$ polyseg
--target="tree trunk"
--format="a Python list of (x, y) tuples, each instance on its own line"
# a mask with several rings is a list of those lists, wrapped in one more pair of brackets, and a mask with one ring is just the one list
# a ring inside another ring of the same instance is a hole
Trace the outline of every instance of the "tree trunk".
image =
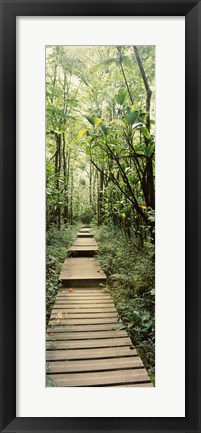
[(68, 220), (68, 188), (67, 171), (66, 156), (65, 139), (65, 135), (63, 132), (63, 166), (64, 184), (64, 191), (65, 199), (63, 215), (64, 220), (64, 224), (67, 224)]
[[(146, 166), (144, 171), (143, 184), (142, 184), (145, 195), (145, 198), (147, 207), (152, 207), (150, 208), (155, 209), (155, 203), (154, 180), (154, 176), (153, 171), (152, 158), (148, 158), (146, 162)], [(133, 48), (139, 68), (144, 84), (146, 92), (146, 111), (148, 115), (147, 114), (146, 126), (150, 133), (150, 112), (151, 96), (152, 94), (144, 68), (142, 62), (139, 52), (136, 46), (133, 47)], [(145, 143), (147, 147), (150, 141), (145, 138)]]
[(70, 185), (70, 224), (73, 225), (73, 167), (71, 167), (71, 173), (70, 178), (71, 176)]

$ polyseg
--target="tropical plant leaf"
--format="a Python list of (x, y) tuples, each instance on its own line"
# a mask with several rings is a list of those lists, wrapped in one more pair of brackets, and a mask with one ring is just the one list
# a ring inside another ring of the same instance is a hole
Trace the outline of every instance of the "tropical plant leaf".
[(78, 136), (78, 140), (79, 140), (84, 136), (87, 134), (85, 133), (89, 130), (86, 128), (81, 129), (78, 133), (77, 138)]
[(97, 65), (92, 68), (91, 71), (94, 72), (102, 71), (106, 69), (110, 66), (115, 63), (117, 64), (118, 62), (119, 61), (115, 58), (110, 58), (112, 59), (108, 59), (103, 61)]
[(122, 88), (120, 89), (119, 89), (118, 93), (115, 97), (116, 104), (117, 102), (119, 105), (123, 105), (125, 101), (127, 94), (127, 89), (123, 88)]
[(126, 128), (126, 124), (123, 120), (119, 119), (113, 119), (111, 122), (111, 124), (114, 124), (120, 126), (124, 128)]
[(133, 64), (131, 60), (128, 56), (123, 56), (122, 58), (122, 62), (126, 67), (131, 68), (133, 67)]
[(150, 134), (148, 130), (145, 126), (141, 126), (140, 129), (145, 138), (149, 139), (150, 138)]

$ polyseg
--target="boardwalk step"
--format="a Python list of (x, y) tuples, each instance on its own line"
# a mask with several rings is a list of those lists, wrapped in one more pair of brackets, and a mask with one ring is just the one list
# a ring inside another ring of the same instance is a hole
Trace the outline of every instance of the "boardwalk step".
[(94, 238), (94, 235), (91, 233), (78, 232), (78, 238)]
[(62, 322), (62, 324), (71, 325), (86, 325), (86, 326), (90, 324), (93, 325), (91, 324), (97, 325), (101, 323), (117, 323), (117, 319), (116, 316), (111, 318), (110, 317), (106, 318), (101, 317), (101, 318), (90, 318), (74, 319), (68, 319), (60, 318), (58, 317), (57, 319), (53, 318), (54, 319), (50, 318), (50, 323), (54, 323), (57, 324)]
[(129, 346), (130, 342), (128, 336), (123, 338), (99, 339), (95, 340), (80, 340), (82, 341), (77, 340), (76, 343), (73, 341), (62, 341), (52, 340), (47, 342), (46, 345), (46, 349), (49, 350), (70, 349), (84, 349), (95, 348), (116, 347), (120, 347)]
[(72, 289), (70, 288), (62, 288), (58, 291), (58, 295), (63, 294), (65, 295), (68, 294), (78, 295), (83, 294), (105, 294), (107, 293), (103, 291), (103, 289), (98, 286), (94, 286), (96, 285), (93, 286), (89, 288), (85, 287), (76, 287)]
[(116, 322), (112, 323), (94, 324), (76, 325), (70, 324), (72, 325), (66, 324), (60, 324), (57, 322), (51, 322), (50, 320), (48, 327), (47, 332), (55, 332), (53, 333), (62, 332), (68, 332), (72, 333), (79, 332), (85, 332), (90, 331), (88, 332), (103, 331), (113, 331), (120, 330), (120, 324)]
[(67, 303), (65, 309), (65, 305), (59, 306), (54, 306), (54, 308), (52, 311), (52, 313), (56, 313), (58, 314), (60, 312), (64, 314), (86, 314), (93, 313), (91, 314), (102, 313), (114, 313), (116, 314), (117, 312), (114, 306), (103, 308), (95, 308), (97, 307), (91, 308), (92, 307), (87, 308), (83, 307), (81, 309), (78, 303), (77, 308), (76, 308), (72, 305), (70, 308)]
[(98, 246), (89, 227), (83, 227), (79, 232), (77, 238), (69, 251), (69, 256), (64, 263), (60, 275), (60, 280), (63, 286), (58, 292), (48, 325), (46, 340), (47, 375), (53, 381), (55, 386), (79, 386), (83, 387), (104, 386), (139, 386), (148, 387), (152, 386), (149, 376), (127, 333), (122, 327), (122, 322), (118, 319), (118, 314), (110, 294), (103, 290), (102, 285), (106, 283), (106, 277), (95, 256), (98, 250)]
[(72, 245), (69, 249), (69, 256), (74, 257), (92, 257), (96, 255), (98, 251), (98, 247), (94, 246), (76, 246)]
[(56, 386), (108, 386), (112, 384), (116, 384), (116, 385), (125, 383), (129, 383), (133, 381), (138, 383), (142, 383), (148, 381), (149, 381), (149, 377), (145, 369), (139, 369), (125, 370), (121, 370), (98, 372), (93, 372), (87, 373), (87, 372), (83, 375), (82, 373), (62, 374), (51, 374), (50, 377), (55, 383)]
[[(106, 281), (106, 276), (100, 267), (97, 261), (93, 258), (88, 258), (81, 257), (77, 258), (67, 258), (64, 263), (60, 275), (60, 280), (63, 286), (68, 287), (88, 287), (100, 284), (104, 284)], [(74, 248), (85, 248), (84, 246), (78, 247), (77, 246)], [(90, 246), (86, 248), (95, 248)]]
[(95, 313), (83, 311), (84, 312), (76, 312), (74, 311), (70, 312), (64, 309), (64, 310), (61, 311), (53, 310), (51, 317), (53, 319), (88, 319), (86, 320), (94, 319), (107, 318), (105, 319), (112, 318), (117, 318), (118, 316), (116, 311), (108, 312), (95, 312)]
[(78, 300), (75, 301), (69, 300), (69, 302), (56, 301), (55, 304), (54, 308), (58, 309), (62, 307), (65, 309), (66, 308), (73, 309), (71, 308), (78, 309), (79, 307), (80, 311), (82, 309), (88, 310), (86, 309), (99, 309), (103, 308), (104, 310), (112, 308), (115, 308), (113, 303), (109, 300), (103, 300), (90, 302), (89, 300), (85, 301), (83, 300), (79, 302)]
[(56, 350), (47, 350), (46, 355), (47, 361), (68, 360), (101, 359), (125, 357), (132, 357), (137, 354), (135, 349), (131, 350), (128, 346), (124, 347), (118, 347), (100, 348), (92, 349), (94, 348), (82, 349), (78, 349), (70, 350), (72, 349)]
[(57, 340), (55, 341), (64, 340), (68, 340), (66, 341), (73, 340), (84, 340), (103, 339), (120, 338), (127, 337), (127, 335), (126, 331), (122, 330), (113, 330), (115, 331), (111, 331), (83, 332), (71, 332), (67, 331), (61, 332), (55, 332), (53, 331), (47, 332), (47, 338), (46, 336), (47, 341), (52, 341)]
[(78, 238), (74, 241), (73, 245), (78, 246), (95, 246), (96, 248), (98, 247), (97, 243), (94, 238), (86, 237), (84, 238)]
[(142, 361), (138, 356), (130, 358), (114, 358), (102, 359), (79, 361), (58, 361), (54, 362), (54, 361), (48, 363), (48, 373), (66, 373), (99, 371), (106, 371), (120, 369), (128, 369), (139, 368), (143, 367)]

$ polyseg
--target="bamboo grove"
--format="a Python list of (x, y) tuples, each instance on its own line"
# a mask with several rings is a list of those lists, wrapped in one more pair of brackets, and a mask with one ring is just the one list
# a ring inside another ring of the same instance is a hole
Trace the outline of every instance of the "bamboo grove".
[(154, 46), (99, 46), (83, 47), (55, 46), (46, 48), (46, 157), (47, 229), (51, 226), (72, 225), (79, 221), (101, 225), (109, 223), (121, 228), (129, 238), (133, 235), (141, 246), (148, 238), (154, 243), (154, 227), (155, 189), (154, 185), (155, 169), (155, 132), (154, 79)]

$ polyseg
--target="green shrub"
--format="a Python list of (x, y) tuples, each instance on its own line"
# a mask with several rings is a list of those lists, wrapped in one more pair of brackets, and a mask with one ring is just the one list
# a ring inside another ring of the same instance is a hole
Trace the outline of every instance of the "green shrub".
[(62, 265), (67, 254), (67, 251), (70, 246), (75, 238), (78, 230), (78, 226), (62, 226), (59, 231), (58, 227), (53, 226), (47, 231), (46, 238), (46, 319), (48, 322), (52, 307), (55, 301), (55, 299), (59, 286), (59, 275)]
[(120, 317), (122, 321), (121, 327), (127, 330), (150, 375), (152, 381), (154, 382), (155, 364), (155, 308), (154, 247), (152, 244), (146, 243), (143, 248), (137, 249), (135, 238), (127, 239), (123, 233), (112, 226), (110, 227), (103, 226), (95, 230), (95, 235), (99, 245), (99, 261), (108, 278), (107, 289), (113, 298)]
[(89, 224), (91, 223), (94, 216), (94, 212), (93, 211), (92, 206), (87, 206), (89, 207), (85, 207), (82, 211), (80, 215), (80, 219), (83, 224)]

